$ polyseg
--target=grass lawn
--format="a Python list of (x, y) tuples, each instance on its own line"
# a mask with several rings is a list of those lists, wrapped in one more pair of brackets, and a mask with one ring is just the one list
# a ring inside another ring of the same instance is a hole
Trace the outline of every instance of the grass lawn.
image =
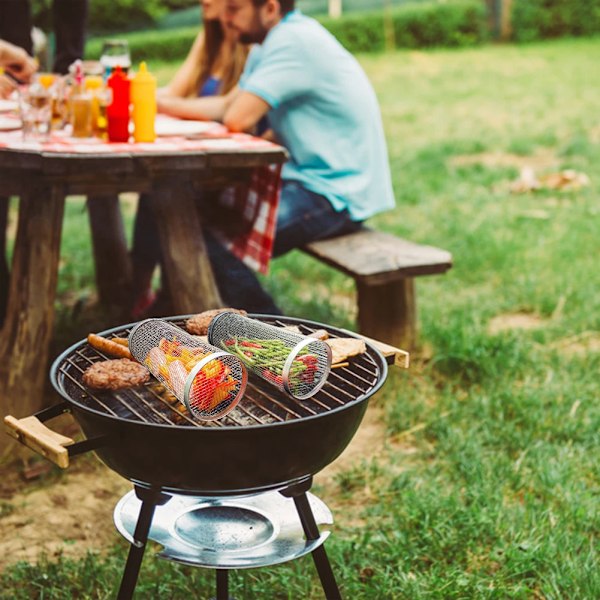
[[(422, 342), (408, 373), (394, 372), (376, 402), (384, 412), (386, 450), (376, 457), (367, 455), (335, 479), (336, 526), (326, 546), (346, 599), (504, 598), (589, 599), (600, 597), (598, 558), (599, 455), (600, 281), (600, 104), (596, 82), (600, 80), (600, 39), (447, 51), (406, 52), (359, 57), (379, 94), (387, 135), (398, 208), (373, 220), (378, 228), (452, 251), (456, 266), (446, 275), (417, 281)], [(0, 578), (0, 598), (114, 598), (126, 550), (120, 542), (107, 556), (17, 565)], [(351, 282), (296, 252), (276, 261), (266, 284), (289, 313), (344, 326), (353, 325)], [(232, 577), (231, 594), (238, 598), (320, 598), (319, 584), (309, 557), (273, 568), (241, 572)], [(152, 559), (147, 552), (138, 589), (138, 598), (204, 598), (213, 595), (213, 573)], [(83, 203), (70, 200), (59, 291), (66, 305), (90, 292), (93, 278)], [(543, 173), (570, 168), (588, 174), (591, 184), (579, 190), (510, 194), (509, 184), (527, 164)], [(71, 309), (61, 309), (59, 324), (80, 338), (83, 334)], [(154, 69), (164, 81), (174, 67), (154, 64)], [(331, 489), (322, 500), (333, 501)]]

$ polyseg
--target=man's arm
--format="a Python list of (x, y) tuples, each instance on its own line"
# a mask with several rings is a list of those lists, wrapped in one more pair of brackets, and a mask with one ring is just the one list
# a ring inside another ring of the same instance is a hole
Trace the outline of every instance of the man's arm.
[(229, 104), (224, 115), (223, 122), (230, 130), (235, 132), (251, 130), (270, 109), (270, 105), (264, 100), (258, 96), (249, 92), (239, 90), (238, 94), (232, 100)]

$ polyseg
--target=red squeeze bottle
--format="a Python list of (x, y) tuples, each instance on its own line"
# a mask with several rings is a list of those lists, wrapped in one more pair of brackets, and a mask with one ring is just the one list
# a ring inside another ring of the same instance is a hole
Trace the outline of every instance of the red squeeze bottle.
[(122, 71), (121, 67), (117, 66), (107, 81), (107, 85), (112, 91), (112, 102), (107, 108), (108, 134), (108, 138), (110, 142), (128, 142), (129, 136), (130, 100), (130, 81), (126, 74)]

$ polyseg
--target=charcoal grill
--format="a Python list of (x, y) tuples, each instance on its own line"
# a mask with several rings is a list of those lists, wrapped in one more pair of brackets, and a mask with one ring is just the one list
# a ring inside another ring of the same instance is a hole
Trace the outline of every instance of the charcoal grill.
[[(133, 594), (155, 509), (171, 500), (172, 496), (226, 497), (262, 494), (274, 490), (293, 500), (327, 598), (340, 598), (339, 593), (322, 541), (307, 495), (313, 475), (329, 464), (343, 452), (362, 420), (369, 398), (381, 388), (387, 376), (387, 364), (381, 353), (368, 343), (366, 353), (351, 359), (347, 365), (332, 370), (324, 386), (312, 397), (302, 400), (294, 399), (257, 378), (250, 378), (244, 397), (233, 411), (217, 421), (197, 421), (157, 382), (119, 391), (93, 391), (82, 384), (82, 374), (88, 366), (107, 357), (83, 340), (65, 351), (51, 366), (51, 381), (65, 401), (26, 419), (5, 418), (10, 434), (63, 467), (67, 467), (70, 457), (93, 449), (106, 465), (131, 481), (141, 505), (118, 598), (130, 598)], [(64, 412), (73, 412), (87, 439), (78, 443), (48, 430), (42, 423)], [(258, 319), (276, 326), (295, 326), (305, 335), (324, 328), (331, 337), (349, 337), (349, 332), (314, 322), (296, 319), (254, 315)], [(217, 599), (227, 598), (227, 570), (217, 568)], [(103, 337), (127, 337), (135, 323), (102, 332)], [(169, 321), (183, 327), (186, 317), (172, 317)], [(46, 435), (39, 436), (32, 430), (40, 426)], [(25, 425), (32, 419), (35, 427), (31, 430)]]

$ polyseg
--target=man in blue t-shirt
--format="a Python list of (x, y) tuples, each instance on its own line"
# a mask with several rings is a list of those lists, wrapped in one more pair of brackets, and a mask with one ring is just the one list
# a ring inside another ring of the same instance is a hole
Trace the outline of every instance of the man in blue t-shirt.
[[(276, 141), (285, 146), (291, 157), (282, 172), (283, 182), (273, 255), (277, 256), (312, 241), (357, 230), (365, 219), (394, 205), (386, 144), (377, 99), (364, 72), (354, 57), (316, 21), (294, 10), (294, 0), (226, 0), (226, 18), (228, 25), (238, 32), (241, 42), (258, 44), (251, 53), (238, 86), (225, 96), (189, 101), (189, 116), (221, 120), (233, 131), (249, 131), (267, 114)], [(256, 312), (280, 312), (251, 271), (222, 248), (208, 232), (207, 245), (221, 294), (227, 304)], [(161, 109), (168, 114), (170, 106), (162, 104)]]

